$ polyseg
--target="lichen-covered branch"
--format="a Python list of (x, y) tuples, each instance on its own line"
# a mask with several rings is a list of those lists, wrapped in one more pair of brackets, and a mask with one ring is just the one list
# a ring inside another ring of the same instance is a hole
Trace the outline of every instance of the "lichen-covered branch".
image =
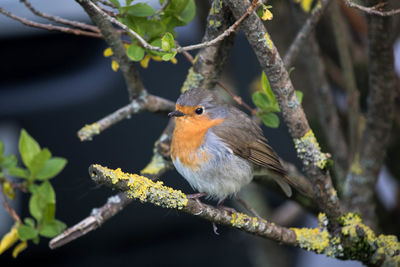
[(53, 31), (57, 31), (65, 33), (73, 34), (77, 35), (93, 37), (99, 38), (103, 38), (102, 34), (100, 33), (82, 30), (73, 28), (65, 27), (49, 24), (45, 24), (32, 21), (18, 16), (12, 13), (7, 11), (0, 7), (0, 13), (14, 20), (18, 21), (27, 26), (46, 30)]
[[(339, 207), (339, 202), (328, 171), (326, 171), (327, 155), (321, 152), (317, 141), (309, 125), (302, 107), (297, 98), (292, 84), (285, 66), (275, 46), (260, 19), (254, 12), (247, 19), (242, 22), (241, 27), (245, 34), (257, 57), (262, 70), (266, 73), (273, 91), (278, 101), (284, 119), (289, 129), (289, 131), (294, 141), (298, 156), (302, 160), (305, 172), (310, 179), (314, 186), (314, 191), (316, 200), (321, 210), (326, 210), (331, 223), (335, 224), (337, 218), (340, 214)], [(225, 0), (224, 2), (229, 6), (233, 14), (236, 18), (242, 15), (250, 4), (248, 0)]]
[(321, 7), (317, 7), (312, 10), (311, 15), (305, 22), (300, 30), (297, 34), (294, 41), (293, 41), (285, 55), (283, 61), (286, 67), (289, 68), (293, 63), (304, 43), (309, 37), (315, 28), (325, 10), (330, 2), (330, 0), (321, 0)]
[[(381, 17), (373, 15), (367, 16), (368, 21), (369, 75), (369, 93), (367, 105), (368, 109), (365, 129), (362, 135), (361, 142), (353, 163), (358, 168), (351, 168), (346, 180), (344, 195), (346, 199), (346, 207), (350, 210), (356, 211), (361, 213), (367, 225), (372, 227), (376, 227), (376, 219), (374, 195), (375, 187), (381, 167), (383, 163), (390, 135), (392, 124), (394, 104), (394, 100), (397, 94), (396, 85), (396, 79), (394, 70), (393, 46), (391, 32), (391, 17)], [(377, 4), (377, 1), (370, 1), (371, 4)], [(378, 1), (381, 2), (386, 3), (387, 1)]]
[(349, 213), (339, 218), (340, 229), (333, 236), (327, 231), (328, 219), (322, 212), (319, 216), (319, 227), (314, 229), (306, 228), (286, 228), (260, 218), (252, 217), (242, 213), (236, 212), (231, 213), (224, 209), (220, 209), (189, 198), (180, 191), (164, 185), (161, 181), (155, 182), (140, 175), (125, 173), (119, 169), (113, 170), (96, 164), (89, 167), (89, 173), (93, 181), (125, 192), (129, 198), (135, 199), (145, 203), (149, 203), (166, 208), (175, 209), (207, 220), (215, 223), (235, 228), (251, 234), (266, 238), (285, 244), (295, 246), (322, 254), (343, 259), (353, 259), (361, 261), (369, 265), (390, 264), (386, 266), (394, 266), (400, 263), (400, 244), (395, 236), (385, 235), (376, 236), (374, 232), (367, 226), (363, 224), (359, 216)]
[(94, 123), (85, 126), (78, 131), (78, 136), (81, 141), (87, 141), (92, 140), (93, 136), (100, 134), (101, 132), (122, 120), (128, 118), (133, 114), (137, 114), (145, 110), (156, 113), (167, 113), (171, 111), (175, 108), (175, 104), (173, 102), (163, 98), (146, 93), (146, 91), (142, 91), (142, 93), (139, 97), (134, 99), (127, 105), (110, 114), (98, 121)]
[(100, 30), (103, 35), (105, 40), (112, 50), (115, 58), (119, 65), (122, 73), (124, 77), (125, 81), (129, 94), (130, 99), (132, 100), (140, 95), (144, 89), (144, 87), (137, 71), (135, 63), (128, 58), (125, 48), (121, 39), (120, 35), (109, 20), (106, 20), (105, 13), (100, 10), (92, 1), (88, 0), (76, 0), (84, 9), (85, 11)]

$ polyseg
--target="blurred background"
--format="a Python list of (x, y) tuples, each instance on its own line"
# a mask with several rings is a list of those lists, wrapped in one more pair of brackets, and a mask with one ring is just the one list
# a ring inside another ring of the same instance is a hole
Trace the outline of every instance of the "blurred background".
[[(68, 164), (62, 173), (52, 181), (57, 197), (57, 218), (72, 226), (89, 215), (92, 209), (103, 205), (108, 197), (116, 193), (107, 188), (96, 186), (88, 175), (88, 165), (95, 163), (137, 174), (151, 159), (153, 144), (167, 124), (167, 118), (146, 112), (119, 123), (88, 142), (80, 142), (75, 133), (85, 125), (96, 121), (128, 103), (128, 95), (121, 73), (112, 71), (110, 58), (103, 58), (103, 51), (107, 46), (103, 40), (34, 29), (0, 15), (0, 49), (2, 56), (0, 71), (0, 138), (5, 144), (7, 153), (17, 154), (19, 133), (23, 127), (44, 147), (48, 147), (54, 155), (68, 158)], [(185, 214), (138, 202), (134, 202), (97, 230), (62, 247), (52, 251), (48, 247), (48, 239), (42, 238), (38, 246), (32, 244), (14, 260), (9, 251), (0, 256), (0, 266), (25, 266), (34, 262), (44, 266), (103, 266), (128, 264), (138, 266), (272, 266), (360, 266), (353, 262), (341, 262), (295, 248), (290, 248), (225, 227), (219, 227), (220, 236), (213, 234), (211, 223)], [(238, 34), (222, 79), (251, 105), (250, 91), (254, 89), (261, 73), (258, 63), (244, 36)], [(145, 86), (150, 93), (175, 101), (191, 64), (178, 54), (178, 64), (151, 61), (148, 69), (138, 68)], [(277, 0), (271, 1), (275, 18), (267, 24), (273, 39), (283, 55), (299, 28), (293, 15), (299, 13), (296, 6)], [(289, 205), (297, 212), (288, 223), (292, 226), (317, 226), (315, 217), (279, 195), (266, 189), (251, 185), (244, 193), (258, 191), (263, 197), (265, 211), (270, 214), (283, 205)], [(54, 0), (31, 0), (32, 5), (43, 12), (74, 20), (89, 22), (88, 18), (76, 1)], [(320, 135), (311, 92), (309, 88), (312, 75), (304, 73), (304, 57), (300, 56), (291, 75), (296, 88), (304, 93), (303, 105), (318, 136)], [(197, 4), (198, 14), (193, 22), (186, 26), (178, 29), (178, 39), (181, 45), (200, 43), (209, 1), (199, 0)], [(282, 122), (278, 129), (264, 128), (264, 132), (273, 147), (283, 159), (298, 164), (292, 142)], [(392, 179), (386, 167), (379, 183), (383, 205), (388, 209), (394, 209), (397, 205), (398, 182)], [(337, 62), (335, 56), (333, 35), (328, 31), (330, 19), (324, 19), (317, 31), (320, 43), (326, 56)], [(40, 22), (46, 22), (35, 16), (17, 0), (2, 0), (0, 6), (22, 17)], [(185, 180), (174, 171), (170, 171), (160, 178), (168, 185), (188, 193), (193, 192)], [(28, 216), (27, 203), (28, 197), (21, 192), (12, 204), (22, 218)], [(8, 232), (13, 222), (0, 204), (0, 237)], [(353, 37), (361, 52), (365, 44), (365, 30), (361, 26), (354, 28)], [(331, 81), (339, 105), (345, 106), (344, 94)], [(366, 79), (360, 75), (359, 88), (366, 88)], [(360, 73), (365, 73), (365, 62), (360, 59)], [(159, 1), (146, 1), (156, 7)], [(397, 56), (396, 66), (400, 70), (400, 60)], [(400, 54), (400, 42), (397, 42), (397, 54)]]

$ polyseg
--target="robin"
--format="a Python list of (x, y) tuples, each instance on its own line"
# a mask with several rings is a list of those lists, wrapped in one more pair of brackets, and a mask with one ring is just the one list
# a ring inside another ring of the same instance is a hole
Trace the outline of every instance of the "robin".
[(291, 196), (292, 192), (290, 186), (286, 183), (290, 181), (277, 155), (269, 145), (260, 128), (248, 115), (238, 109), (219, 100), (216, 94), (209, 90), (198, 88), (188, 90), (179, 97), (176, 103), (176, 110), (167, 115), (175, 118), (175, 127), (172, 138), (171, 149), (171, 158), (176, 169), (199, 194), (194, 194), (198, 197), (206, 195), (210, 198), (218, 200), (218, 206), (228, 197), (236, 195), (242, 187), (250, 183), (255, 174), (268, 172), (284, 191), (287, 196)]

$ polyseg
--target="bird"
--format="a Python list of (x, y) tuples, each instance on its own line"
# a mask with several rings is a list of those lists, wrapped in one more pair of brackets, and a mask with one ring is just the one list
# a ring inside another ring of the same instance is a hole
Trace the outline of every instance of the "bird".
[(175, 120), (175, 126), (172, 136), (170, 151), (172, 161), (175, 168), (198, 193), (193, 195), (197, 197), (206, 196), (211, 199), (217, 200), (219, 206), (227, 198), (236, 196), (242, 187), (250, 183), (257, 173), (268, 173), (279, 185), (287, 196), (291, 196), (292, 192), (289, 184), (290, 180), (277, 155), (268, 143), (260, 127), (245, 113), (233, 106), (223, 102), (215, 92), (202, 88), (194, 88), (186, 91), (177, 99), (174, 111), (167, 115)]

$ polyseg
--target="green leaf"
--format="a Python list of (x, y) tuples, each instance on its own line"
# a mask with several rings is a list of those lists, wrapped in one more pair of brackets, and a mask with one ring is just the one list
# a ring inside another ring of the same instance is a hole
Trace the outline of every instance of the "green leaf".
[(17, 165), (18, 160), (17, 159), (15, 155), (10, 154), (10, 155), (5, 156), (3, 159), (3, 160), (0, 165), (3, 168), (9, 168)]
[(155, 12), (155, 10), (150, 6), (144, 3), (139, 3), (134, 5), (126, 7), (123, 8), (126, 13), (133, 16), (138, 17), (147, 17), (153, 15)]
[(47, 203), (44, 211), (44, 215), (43, 218), (45, 223), (48, 223), (53, 221), (55, 217), (55, 214), (56, 208), (54, 203)]
[(272, 91), (269, 81), (265, 73), (263, 71), (262, 73), (262, 87), (264, 91), (267, 95), (268, 98), (272, 104), (276, 102), (276, 98)]
[(26, 169), (15, 166), (14, 166), (7, 168), (7, 172), (9, 175), (21, 178), (23, 178), (27, 179), (29, 177), (29, 173)]
[(32, 242), (36, 245), (38, 245), (40, 240), (39, 235), (37, 236), (36, 237), (32, 239)]
[(171, 60), (175, 55), (174, 53), (167, 53), (169, 54), (165, 54), (162, 56), (162, 60), (167, 61)]
[(59, 157), (53, 157), (49, 159), (45, 162), (45, 163), (41, 170), (36, 174), (36, 179), (39, 180), (43, 180), (55, 177), (57, 175), (61, 172), (67, 163), (67, 160), (63, 158)]
[(23, 241), (35, 238), (38, 234), (38, 231), (34, 228), (32, 226), (24, 225), (20, 225), (18, 228), (18, 234), (19, 238)]
[(177, 17), (179, 20), (186, 24), (193, 20), (196, 14), (196, 6), (194, 0), (189, 0), (185, 8), (184, 9)]
[(296, 95), (299, 102), (300, 103), (302, 103), (303, 95), (303, 93), (301, 91), (297, 90), (296, 91)]
[(126, 1), (126, 5), (130, 5), (133, 1), (134, 0), (126, 0), (125, 3)]
[(55, 192), (52, 186), (49, 181), (44, 181), (39, 187), (37, 193), (40, 194), (41, 198), (43, 198), (46, 204), (50, 203), (55, 204)]
[(264, 92), (256, 91), (258, 92), (253, 93), (252, 98), (254, 104), (259, 108), (263, 110), (264, 110), (268, 109), (271, 105), (270, 101), (267, 96)]
[(1, 157), (4, 153), (5, 147), (4, 148), (4, 144), (0, 139), (0, 155)]
[(28, 217), (24, 219), (24, 223), (28, 226), (33, 227), (35, 226), (35, 222), (34, 219), (33, 219), (29, 217)]
[(19, 142), (19, 151), (21, 155), (23, 163), (29, 168), (32, 160), (36, 154), (38, 154), (41, 150), (39, 145), (23, 128), (21, 131)]
[(31, 215), (39, 222), (42, 220), (44, 209), (44, 207), (46, 204), (43, 199), (38, 193), (35, 193), (31, 195), (29, 202), (29, 210)]
[(165, 51), (171, 51), (172, 48), (175, 48), (175, 44), (173, 35), (171, 33), (167, 32), (168, 33), (165, 33), (161, 40), (161, 48)]
[(128, 47), (127, 51), (127, 54), (130, 59), (134, 61), (139, 61), (143, 59), (145, 53), (143, 48), (134, 44), (132, 44)]
[(111, 0), (109, 1), (117, 7), (120, 7), (120, 4), (118, 0)]
[(271, 112), (271, 113), (264, 114), (261, 116), (263, 123), (267, 126), (272, 128), (276, 128), (279, 127), (279, 118), (276, 114)]
[(43, 148), (39, 153), (34, 156), (31, 162), (29, 170), (31, 171), (31, 176), (35, 177), (38, 172), (43, 168), (47, 160), (50, 159), (51, 155), (51, 153), (47, 148)]
[(55, 236), (60, 234), (66, 227), (66, 225), (62, 222), (58, 220), (55, 220), (51, 222), (44, 225), (43, 226), (40, 230), (40, 235), (44, 236), (45, 237), (51, 238)]

